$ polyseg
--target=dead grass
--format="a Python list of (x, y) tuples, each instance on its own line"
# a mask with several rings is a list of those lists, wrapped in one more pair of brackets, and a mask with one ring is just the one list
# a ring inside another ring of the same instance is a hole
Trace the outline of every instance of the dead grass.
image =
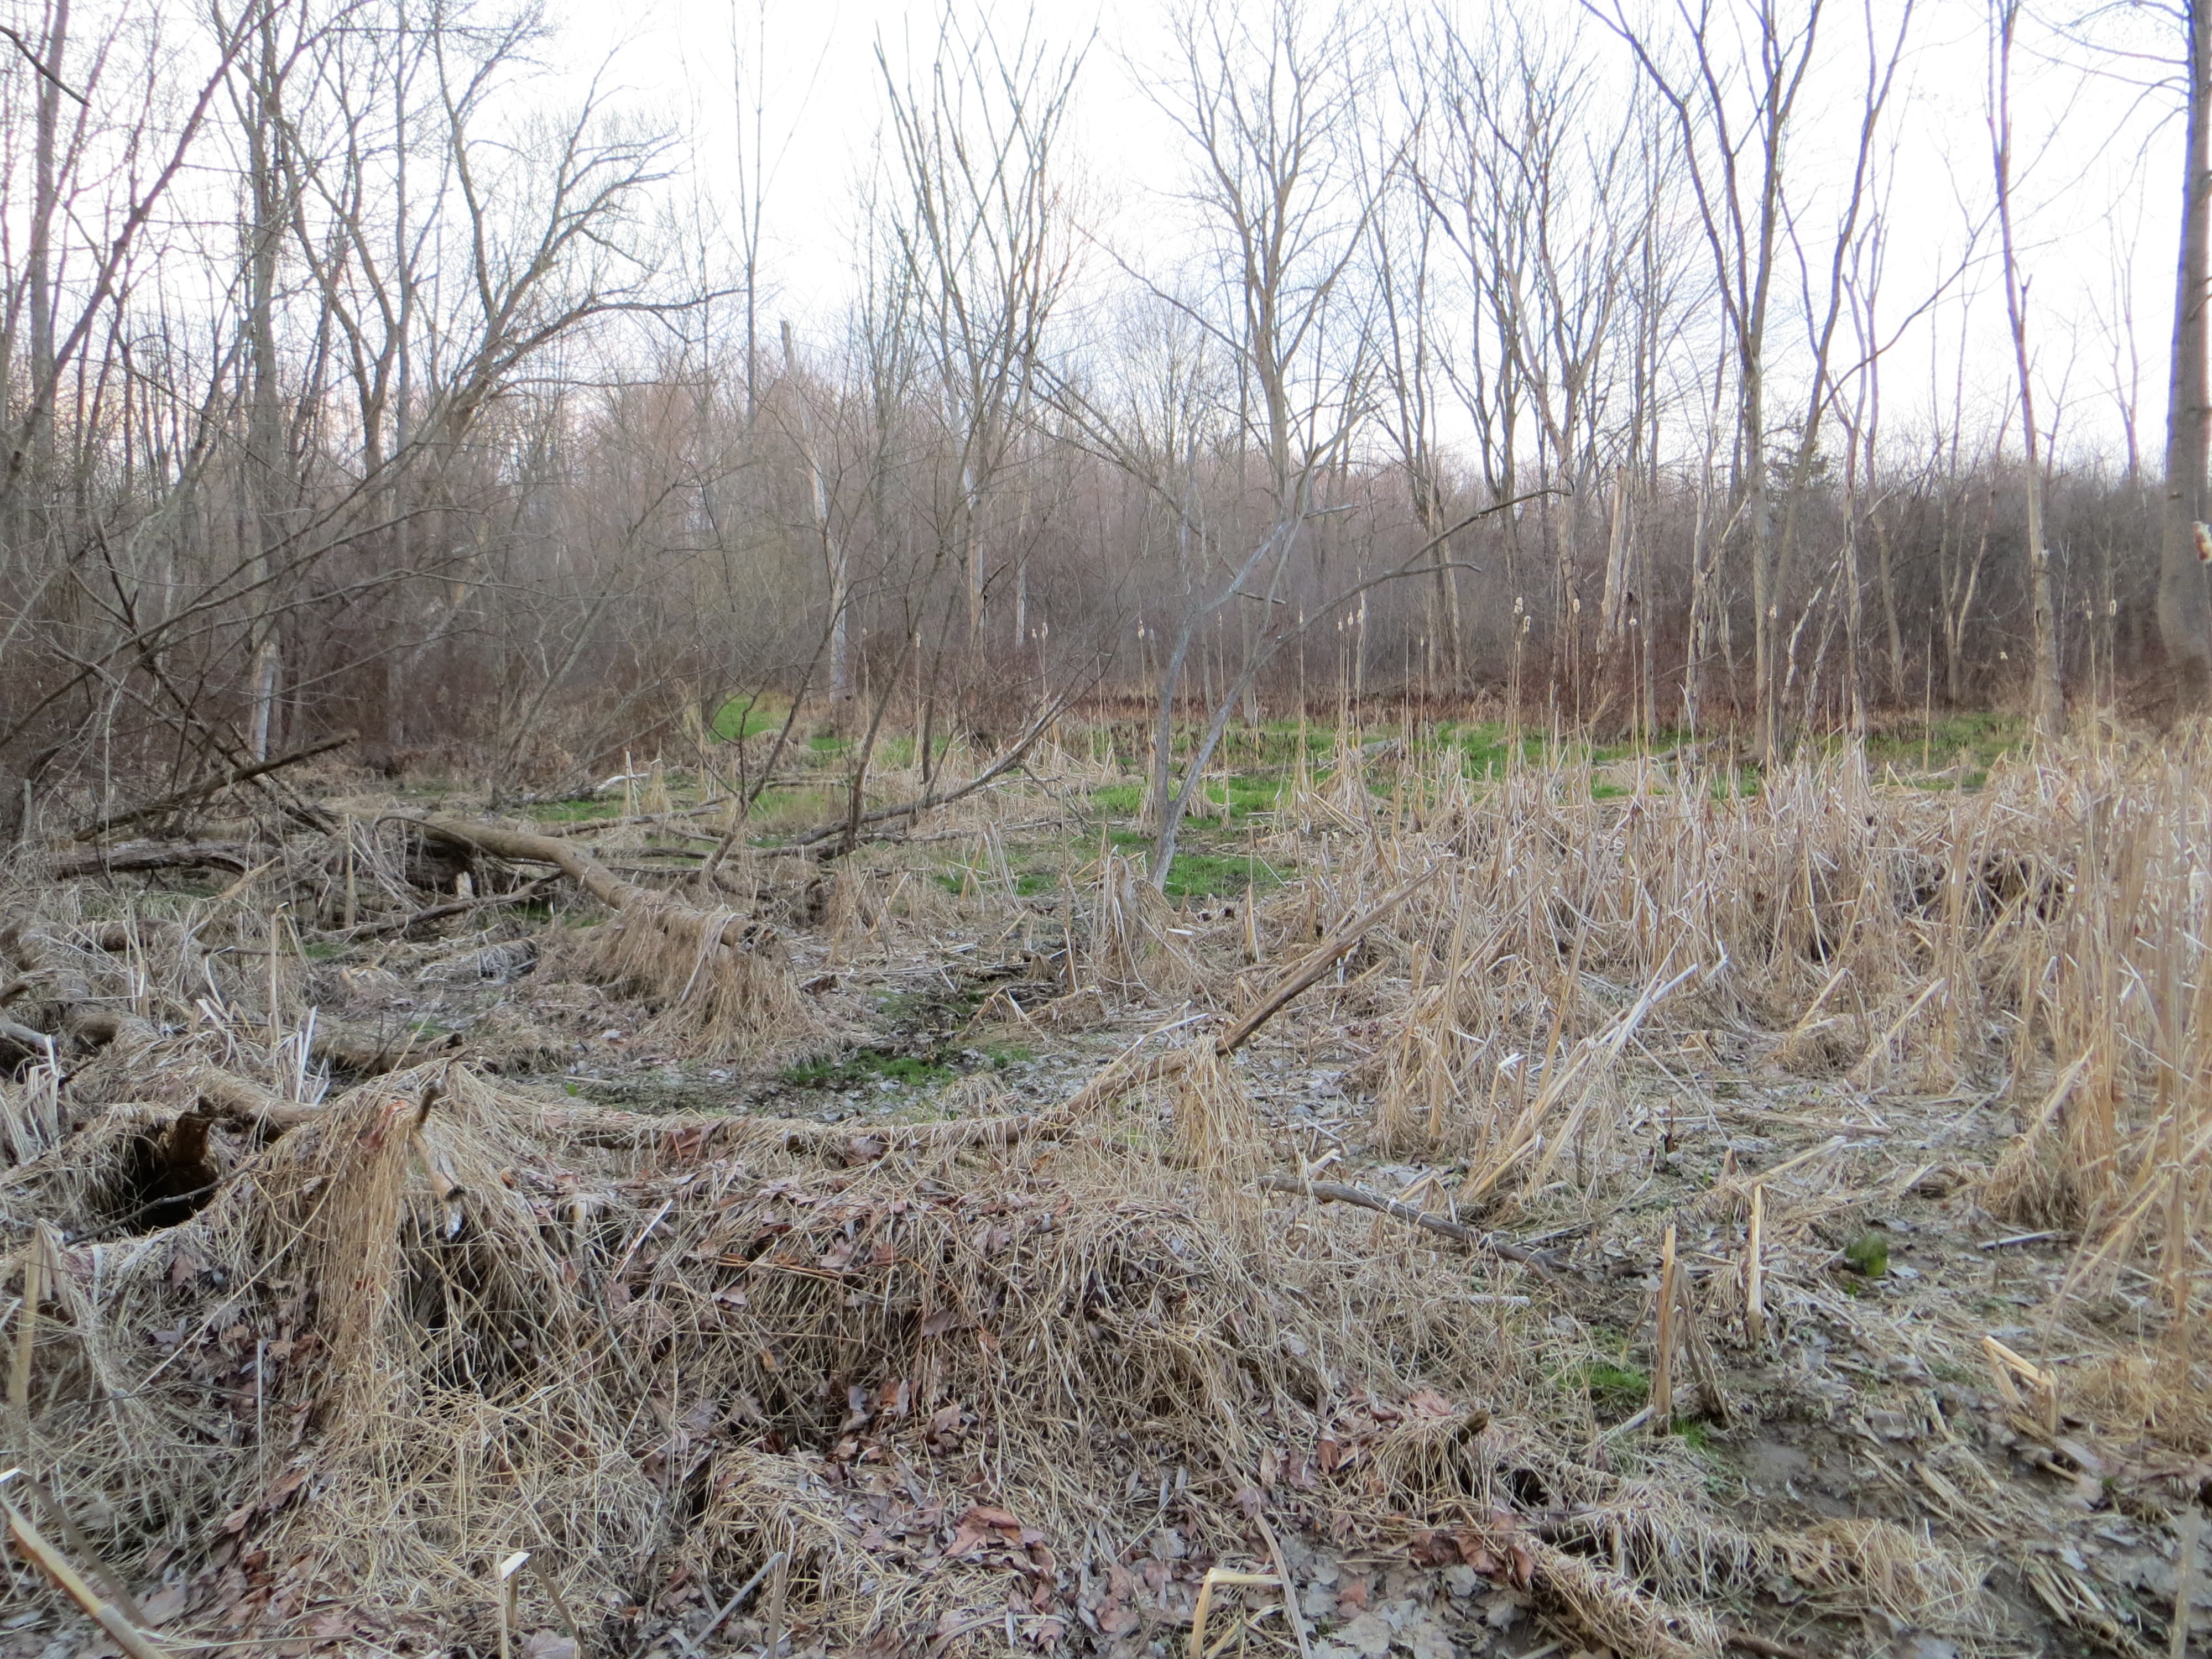
[[(1258, 854), (1302, 872), (1241, 915), (1170, 905), (1109, 842), (1069, 861), (1056, 893), (1017, 893), (1006, 828), (1041, 803), (1011, 791), (962, 803), (967, 884), (949, 893), (919, 851), (866, 851), (818, 876), (802, 860), (733, 860), (708, 898), (677, 883), (551, 932), (544, 966), (632, 1003), (659, 1049), (759, 1066), (823, 1048), (856, 1016), (801, 985), (945, 964), (954, 949), (1050, 961), (1054, 996), (987, 997), (967, 1024), (1049, 1042), (1138, 1020), (1188, 1055), (1055, 1115), (963, 1084), (939, 1128), (599, 1112), (441, 1058), (322, 1097), (307, 1049), (319, 981), (295, 916), (419, 900), (421, 845), (349, 823), (340, 852), (287, 842), (265, 871), (198, 899), (72, 884), (19, 895), (20, 920), (43, 943), (33, 1009), (69, 1061), (25, 1053), (0, 1089), (0, 1231), (16, 1285), (35, 1255), (47, 1290), (27, 1330), (27, 1453), (111, 1559), (173, 1589), (172, 1632), (367, 1650), (489, 1638), (493, 1563), (530, 1548), (609, 1650), (681, 1628), (781, 1552), (789, 1630), (818, 1648), (1097, 1647), (1188, 1616), (1207, 1565), (1271, 1559), (1261, 1523), (1429, 1565), (1467, 1564), (1621, 1653), (1711, 1654), (1781, 1575), (1811, 1609), (1988, 1638), (1990, 1551), (1868, 1516), (1786, 1528), (1741, 1527), (1716, 1510), (1696, 1449), (1673, 1437), (1621, 1438), (1563, 1378), (1595, 1351), (1576, 1307), (1646, 1330), (1608, 1284), (1607, 1261), (1650, 1262), (1662, 1225), (1678, 1231), (1692, 1291), (1684, 1382), (1775, 1364), (1817, 1325), (1915, 1363), (1977, 1364), (1989, 1319), (1957, 1303), (1914, 1328), (1860, 1307), (1842, 1247), (1946, 1163), (1928, 1158), (1869, 1184), (1853, 1149), (1892, 1133), (1899, 1102), (2014, 1116), (1995, 1167), (1941, 1176), (2006, 1225), (2079, 1240), (2036, 1313), (2061, 1415), (2035, 1457), (2099, 1435), (2179, 1456), (2205, 1450), (2196, 1226), (2212, 1160), (2203, 839), (2212, 784), (2201, 749), (2094, 741), (2001, 766), (1972, 793), (1878, 781), (1854, 752), (1778, 770), (1757, 795), (1656, 762), (1615, 770), (1607, 798), (1578, 763), (1516, 768), (1491, 787), (1346, 734), (1324, 769), (1299, 762)], [(1262, 1200), (1261, 1176), (1382, 1156), (1419, 1171), (1408, 1202), (1562, 1242), (1580, 1275), (1560, 1288), (1342, 1206)], [(1677, 1122), (1722, 1121), (1696, 1079), (1730, 1067), (1826, 1091), (1800, 1146), (1686, 1187), (1669, 1171)], [(1212, 1037), (1321, 935), (1437, 866), (1279, 1024), (1265, 1058), (1218, 1055)], [(144, 1231), (148, 1170), (216, 1075), (250, 1082), (283, 1116), (225, 1109), (187, 1218)], [(1330, 1054), (1367, 1095), (1331, 1150), (1285, 1132), (1262, 1069)], [(1745, 1321), (1747, 1210), (1758, 1187), (1767, 1331)], [(2146, 1284), (2131, 1334), (2087, 1320), (2094, 1299)], [(617, 823), (596, 844), (608, 866), (647, 858), (652, 828)], [(1097, 782), (1088, 748), (1041, 751), (1039, 772)], [(94, 1012), (143, 1023), (96, 1045)]]

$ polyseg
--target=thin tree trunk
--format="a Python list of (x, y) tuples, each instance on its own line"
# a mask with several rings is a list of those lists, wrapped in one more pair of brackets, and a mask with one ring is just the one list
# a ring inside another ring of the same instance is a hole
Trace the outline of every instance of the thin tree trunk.
[(2172, 679), (2178, 712), (2192, 714), (2212, 706), (2212, 611), (2209, 611), (2203, 564), (2208, 540), (2203, 523), (2208, 447), (2207, 338), (2208, 232), (2212, 232), (2212, 26), (2207, 8), (2193, 3), (2185, 8), (2189, 62), (2185, 185), (2171, 366), (2165, 495), (2157, 618)]

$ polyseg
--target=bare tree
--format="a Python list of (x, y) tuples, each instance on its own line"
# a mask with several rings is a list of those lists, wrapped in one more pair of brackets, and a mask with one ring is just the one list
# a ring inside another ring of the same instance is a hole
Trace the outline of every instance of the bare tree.
[(1034, 400), (1045, 331), (1072, 269), (1056, 153), (1081, 56), (1053, 53), (1030, 33), (1006, 48), (988, 21), (968, 32), (950, 8), (942, 15), (927, 77), (919, 85), (899, 76), (880, 43), (877, 52), (889, 93), (901, 188), (886, 201), (890, 223), (913, 276), (921, 338), (930, 353), (948, 446), (945, 501), (937, 515), (940, 538), (965, 569), (970, 642), (981, 644), (988, 574), (982, 519)]
[[(1265, 665), (1304, 625), (1272, 614), (1290, 609), (1289, 574), (1324, 480), (1341, 459), (1371, 405), (1375, 335), (1364, 302), (1350, 287), (1376, 202), (1360, 186), (1356, 128), (1369, 43), (1347, 11), (1320, 13), (1297, 0), (1274, 0), (1255, 20), (1220, 3), (1202, 4), (1176, 18), (1176, 59), (1152, 94), (1189, 144), (1194, 168), (1188, 197), (1195, 210), (1206, 286), (1188, 299), (1160, 289), (1224, 357), (1237, 400), (1238, 436), (1256, 453), (1265, 507), (1263, 526), (1231, 560), (1212, 557), (1217, 532), (1193, 493), (1093, 400), (1074, 398), (1070, 407), (1117, 461), (1140, 480), (1200, 551), (1187, 568), (1191, 588), (1158, 672), (1148, 810), (1155, 836), (1150, 878), (1165, 886), (1182, 823), (1238, 701)], [(1237, 604), (1261, 608), (1238, 665), (1176, 777), (1174, 725), (1195, 647), (1221, 614)]]
[(2020, 0), (1993, 0), (1990, 24), (1992, 57), (1990, 120), (1996, 211), (2001, 235), (2002, 268), (2008, 331), (2016, 374), (2022, 442), (2027, 557), (2031, 598), (2033, 667), (2031, 703), (2035, 732), (2045, 741), (2057, 737), (2063, 726), (2063, 698), (2045, 518), (2045, 485), (2027, 325), (2027, 278), (2022, 270), (2014, 228), (2014, 156), (2011, 86), (2014, 46), (2021, 14)]
[(1629, 46), (1638, 64), (1675, 116), (1698, 218), (1713, 261), (1736, 381), (1736, 486), (1750, 545), (1757, 752), (1771, 759), (1779, 750), (1779, 556), (1768, 467), (1768, 331), (1787, 213), (1784, 164), (1801, 91), (1816, 54), (1825, 0), (1801, 0), (1786, 9), (1776, 0), (1682, 0), (1677, 9), (1692, 54), (1687, 65), (1671, 66), (1616, 3), (1600, 14)]

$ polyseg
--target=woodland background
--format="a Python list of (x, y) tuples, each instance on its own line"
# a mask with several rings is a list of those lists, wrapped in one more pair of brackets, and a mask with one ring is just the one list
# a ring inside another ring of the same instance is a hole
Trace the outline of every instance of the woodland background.
[(1761, 750), (1896, 714), (2026, 702), (2035, 661), (2078, 702), (2155, 694), (2160, 479), (2137, 448), (2142, 367), (2164, 353), (2130, 300), (2101, 324), (2030, 307), (2037, 268), (2111, 257), (2118, 216), (2031, 246), (2009, 210), (2023, 173), (2054, 167), (2045, 110), (2033, 155), (2014, 144), (2013, 68), (2024, 52), (2135, 76), (2151, 110), (2178, 106), (2179, 20), (2150, 8), (2027, 21), (2011, 0), (1970, 20), (1983, 151), (1941, 158), (1979, 191), (1941, 227), (1894, 204), (1931, 159), (1908, 140), (1929, 18), (1887, 0), (1504, 12), (1202, 3), (1172, 11), (1139, 79), (1183, 170), (1110, 204), (1072, 124), (1100, 44), (1063, 49), (1037, 21), (952, 9), (879, 64), (885, 121), (851, 201), (820, 225), (849, 239), (849, 294), (790, 292), (763, 252), (765, 21), (737, 13), (736, 149), (717, 153), (606, 79), (550, 75), (563, 47), (541, 9), (463, 0), (246, 0), (234, 8), (52, 1), (21, 9), (1, 70), (0, 813), (18, 820), (41, 792), (240, 765), (351, 731), (374, 762), (463, 763), (506, 793), (568, 789), (611, 764), (787, 714), (853, 733), (883, 718), (1002, 740), (1054, 694), (1226, 720), (1358, 699), (1489, 701), (1571, 726), (1747, 732)]

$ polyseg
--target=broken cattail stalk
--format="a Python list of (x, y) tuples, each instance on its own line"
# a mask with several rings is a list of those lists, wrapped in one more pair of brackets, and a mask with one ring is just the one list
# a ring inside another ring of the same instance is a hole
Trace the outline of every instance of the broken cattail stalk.
[[(2060, 1427), (2057, 1377), (2050, 1370), (2039, 1368), (1992, 1336), (1984, 1335), (1984, 1345), (1998, 1393), (2023, 1422), (2054, 1439)], [(2032, 1391), (2041, 1398), (2033, 1404), (2022, 1395), (2015, 1382), (2025, 1382)]]
[(782, 1642), (789, 1561), (788, 1551), (778, 1551), (771, 1561), (771, 1579), (764, 1636), (763, 1659), (777, 1659)]
[(586, 1643), (580, 1627), (553, 1577), (537, 1560), (533, 1554), (526, 1563), (527, 1571), (551, 1602), (574, 1648), (574, 1659), (586, 1659)]
[(1765, 1325), (1764, 1297), (1763, 1235), (1764, 1231), (1764, 1182), (1754, 1185), (1752, 1190), (1744, 1270), (1745, 1329), (1747, 1344), (1755, 1348), (1763, 1344)]
[(1312, 1652), (1295, 1588), (1278, 1538), (1263, 1515), (1255, 1514), (1254, 1518), (1269, 1550), (1270, 1559), (1280, 1583), (1285, 1614), (1302, 1659), (1312, 1659)]
[(44, 1293), (44, 1240), (42, 1232), (35, 1233), (24, 1255), (23, 1292), (16, 1319), (15, 1344), (10, 1371), (8, 1398), (13, 1436), (18, 1452), (27, 1460), (32, 1455), (29, 1387), (39, 1313)]
[(1680, 1276), (1681, 1336), (1705, 1416), (1723, 1429), (1729, 1425), (1731, 1415), (1721, 1370), (1711, 1351), (1698, 1318), (1694, 1276), (1686, 1273)]
[(497, 1606), (497, 1632), (500, 1659), (513, 1659), (512, 1633), (516, 1617), (518, 1590), (517, 1574), (530, 1560), (529, 1552), (516, 1552), (501, 1560), (495, 1568), (495, 1592)]
[(698, 1652), (713, 1633), (740, 1607), (765, 1578), (774, 1576), (763, 1659), (773, 1659), (781, 1643), (782, 1599), (788, 1553), (778, 1550), (741, 1585), (698, 1632), (682, 1641), (679, 1653), (687, 1656)]
[(1676, 1340), (1677, 1243), (1675, 1225), (1669, 1224), (1663, 1237), (1657, 1311), (1656, 1348), (1650, 1384), (1650, 1402), (1653, 1431), (1662, 1436), (1671, 1431), (1673, 1418), (1673, 1359)]
[(20, 1468), (0, 1472), (0, 1490), (13, 1485), (27, 1491), (36, 1498), (48, 1518), (57, 1526), (70, 1547), (76, 1551), (94, 1580), (126, 1619), (143, 1630), (151, 1623), (131, 1594), (122, 1577), (109, 1567), (58, 1498), (27, 1470)]
[(130, 1659), (171, 1659), (168, 1650), (149, 1638), (117, 1604), (101, 1596), (6, 1496), (0, 1493), (0, 1509), (18, 1551), (41, 1571), (105, 1631)]

